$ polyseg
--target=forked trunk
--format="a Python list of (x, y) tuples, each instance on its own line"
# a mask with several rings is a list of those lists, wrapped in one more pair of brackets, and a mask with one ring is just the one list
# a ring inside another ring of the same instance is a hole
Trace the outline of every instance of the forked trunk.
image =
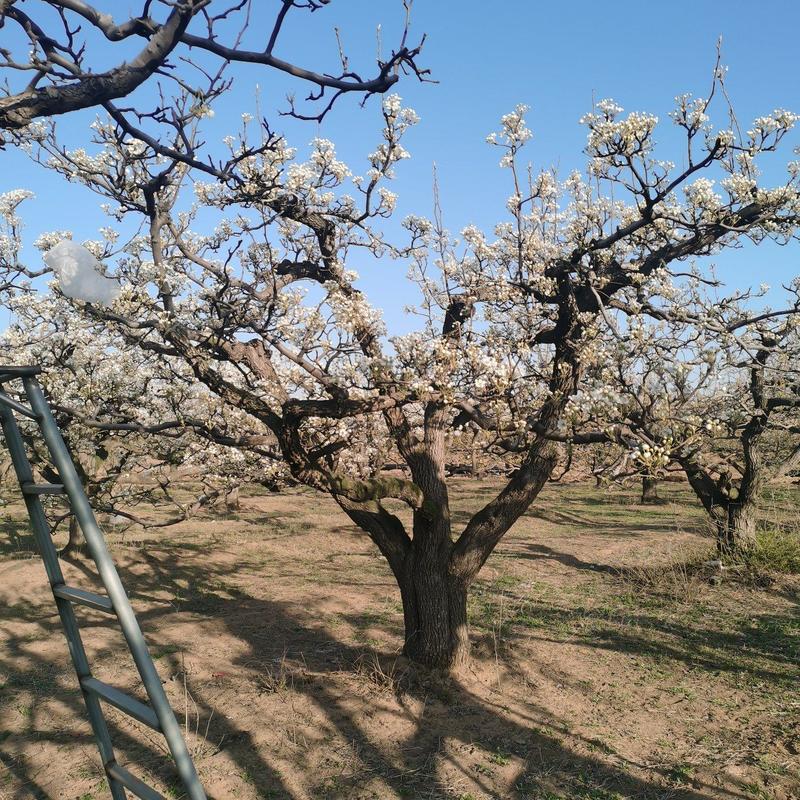
[[(412, 660), (429, 668), (450, 671), (468, 663), (470, 650), (467, 610), (467, 591), (483, 565), (504, 535), (533, 502), (554, 470), (558, 458), (556, 448), (548, 438), (539, 435), (501, 492), (471, 517), (459, 537), (452, 536), (449, 500), (445, 478), (446, 434), (452, 421), (452, 414), (444, 407), (429, 402), (425, 410), (425, 433), (423, 441), (409, 437), (407, 420), (387, 413), (386, 419), (398, 438), (400, 450), (410, 468), (414, 485), (421, 495), (413, 494), (413, 529), (410, 536), (402, 521), (379, 502), (368, 503), (336, 493), (336, 500), (354, 522), (369, 534), (388, 562), (400, 588), (404, 612), (405, 634), (404, 653)], [(551, 385), (552, 395), (539, 419), (544, 430), (555, 430), (568, 398), (574, 394), (574, 371), (554, 368), (559, 379)], [(371, 493), (378, 494), (379, 486), (362, 482)]]
[(428, 490), (428, 496), (420, 508), (414, 511), (413, 535), (409, 535), (402, 521), (377, 503), (371, 505), (355, 503), (339, 495), (336, 500), (354, 522), (369, 534), (388, 562), (399, 587), (404, 611), (405, 636), (404, 654), (412, 660), (428, 668), (447, 671), (466, 663), (469, 657), (469, 639), (467, 623), (467, 588), (470, 583), (452, 570), (451, 557), (453, 549), (447, 493), (440, 478), (441, 470), (425, 470), (416, 464), (418, 479)]

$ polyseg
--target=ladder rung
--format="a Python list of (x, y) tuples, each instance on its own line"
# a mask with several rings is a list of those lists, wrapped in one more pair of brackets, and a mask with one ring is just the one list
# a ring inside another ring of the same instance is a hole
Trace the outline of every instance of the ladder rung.
[(30, 408), (16, 401), (3, 392), (0, 392), (0, 403), (16, 411), (24, 416), (35, 420), (39, 420), (39, 416)]
[(0, 379), (6, 379), (6, 376), (12, 377), (33, 376), (41, 374), (42, 368), (38, 366), (26, 365), (4, 365), (0, 367)]
[(61, 484), (45, 483), (41, 484), (29, 483), (25, 483), (21, 485), (22, 492), (27, 495), (60, 494), (64, 494), (64, 486)]
[(79, 681), (83, 689), (94, 694), (135, 719), (147, 725), (155, 730), (160, 731), (160, 724), (154, 711), (147, 705), (131, 697), (118, 689), (92, 677), (85, 677)]
[(63, 585), (53, 587), (53, 592), (56, 597), (63, 599), (109, 613), (113, 613), (114, 610), (110, 598), (75, 587)]
[(127, 770), (115, 762), (112, 762), (106, 766), (106, 772), (109, 777), (117, 781), (136, 795), (143, 800), (165, 800), (165, 797), (140, 780)]

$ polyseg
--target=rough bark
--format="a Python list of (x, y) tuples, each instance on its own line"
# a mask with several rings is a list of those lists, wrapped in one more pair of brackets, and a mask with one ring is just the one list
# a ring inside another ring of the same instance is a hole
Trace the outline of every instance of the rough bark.
[[(100, 105), (108, 101), (127, 96), (142, 84), (162, 66), (169, 55), (180, 41), (192, 17), (201, 4), (200, 0), (193, 0), (185, 4), (175, 6), (164, 24), (157, 27), (150, 37), (145, 47), (133, 59), (106, 72), (84, 75), (75, 65), (71, 70), (75, 78), (74, 82), (56, 86), (35, 87), (0, 99), (0, 128), (20, 128), (31, 123), (36, 118), (49, 117)], [(7, 7), (6, 14), (24, 27), (34, 23), (17, 9)], [(38, 38), (46, 39), (43, 30)]]
[(423, 491), (424, 503), (413, 513), (413, 534), (398, 581), (404, 608), (405, 630), (405, 652), (410, 658), (431, 668), (450, 669), (468, 660), (469, 642), (466, 612), (466, 597), (468, 582), (452, 570), (453, 543), (448, 493), (445, 475), (446, 449), (446, 435), (450, 421), (447, 411), (436, 403), (426, 405), (423, 439), (410, 455), (409, 464), (414, 482)]
[(470, 647), (467, 614), (467, 587), (449, 569), (449, 559), (442, 557), (430, 559), (412, 547), (405, 565), (405, 572), (400, 584), (404, 613), (405, 635), (404, 654), (413, 660), (430, 668), (450, 670), (466, 664), (469, 658)]
[(727, 554), (741, 554), (754, 546), (756, 538), (757, 505), (765, 475), (765, 467), (761, 446), (762, 437), (767, 429), (769, 414), (769, 404), (765, 396), (764, 375), (763, 366), (768, 357), (768, 350), (761, 350), (757, 355), (758, 366), (751, 369), (750, 391), (754, 402), (755, 410), (742, 431), (741, 436), (743, 459), (743, 468), (738, 490), (730, 493), (731, 497), (726, 509), (725, 529), (718, 534), (718, 546), (721, 552)]
[(425, 508), (415, 512), (413, 538), (408, 535), (400, 519), (387, 511), (377, 502), (369, 504), (356, 503), (343, 496), (336, 496), (338, 503), (352, 520), (367, 533), (387, 560), (399, 587), (404, 613), (405, 637), (404, 654), (416, 662), (432, 669), (449, 670), (467, 662), (469, 656), (469, 638), (466, 609), (467, 585), (452, 573), (450, 566), (452, 543), (447, 499), (439, 503), (427, 502)]
[(754, 482), (750, 480), (745, 486), (746, 492), (737, 489), (729, 484), (729, 480), (721, 478), (715, 481), (697, 462), (690, 460), (682, 463), (691, 487), (702, 504), (714, 526), (717, 550), (722, 555), (728, 557), (737, 555), (753, 545), (755, 538), (757, 505), (756, 496), (753, 492)]
[(721, 556), (736, 556), (745, 553), (755, 545), (756, 533), (757, 507), (753, 501), (741, 502), (733, 501), (728, 504), (717, 523), (717, 547)]
[(447, 670), (456, 669), (469, 661), (470, 645), (467, 612), (467, 595), (469, 587), (497, 543), (534, 500), (552, 472), (556, 461), (555, 447), (541, 438), (520, 469), (516, 471), (506, 489), (471, 520), (462, 535), (454, 542), (452, 535), (448, 497), (443, 478), (443, 458), (439, 460), (436, 447), (427, 450), (424, 457), (412, 464), (415, 481), (422, 486), (426, 499), (423, 507), (414, 513), (413, 536), (409, 543), (398, 578), (404, 610), (405, 634), (405, 653), (409, 658), (430, 668)]
[[(518, 469), (514, 470), (508, 482), (498, 495), (472, 517), (454, 545), (452, 559), (454, 571), (466, 585), (470, 584), (502, 538), (521, 515), (526, 512), (549, 479), (558, 461), (558, 454), (554, 443), (543, 436), (538, 436), (534, 441)], [(573, 390), (562, 375), (566, 389), (561, 385), (546, 404), (540, 416), (542, 428), (546, 430), (554, 429)], [(574, 381), (574, 375), (569, 375), (567, 380)]]

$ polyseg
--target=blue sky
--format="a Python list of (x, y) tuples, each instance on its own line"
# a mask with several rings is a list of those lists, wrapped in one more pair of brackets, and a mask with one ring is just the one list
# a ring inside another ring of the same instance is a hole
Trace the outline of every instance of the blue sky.
[[(432, 165), (436, 162), (446, 225), (456, 231), (470, 222), (488, 230), (503, 217), (508, 175), (497, 166), (498, 152), (483, 141), (502, 115), (521, 102), (532, 107), (527, 119), (535, 134), (527, 153), (537, 167), (557, 165), (561, 174), (582, 166), (585, 131), (577, 122), (596, 98), (613, 97), (627, 110), (648, 110), (666, 121), (657, 139), (665, 145), (660, 156), (680, 162), (681, 151), (667, 118), (674, 96), (683, 92), (702, 93), (708, 89), (718, 36), (723, 36), (723, 61), (729, 68), (727, 85), (742, 123), (780, 106), (800, 112), (800, 90), (796, 66), (797, 32), (800, 28), (800, 3), (768, 0), (756, 4), (733, 0), (724, 5), (708, 0), (598, 4), (584, 0), (557, 3), (522, 0), (488, 3), (483, 0), (414, 0), (412, 33), (429, 35), (420, 63), (431, 69), (437, 84), (420, 84), (409, 76), (396, 89), (423, 119), (405, 143), (413, 158), (401, 165), (394, 190), (399, 193), (398, 220), (408, 213), (431, 213)], [(264, 113), (299, 147), (318, 134), (335, 141), (341, 157), (357, 171), (377, 141), (380, 123), (378, 102), (373, 98), (362, 110), (354, 98), (344, 98), (321, 126), (276, 117), (286, 92), (294, 89), (299, 99), (308, 88), (255, 67), (236, 68), (234, 89), (223, 98), (206, 133), (210, 142), (223, 138), (230, 120), (254, 107), (255, 84), (260, 83)], [(396, 41), (403, 14), (400, 0), (336, 0), (310, 18), (302, 11), (290, 19), (275, 54), (310, 67), (333, 70), (338, 62), (334, 26), (338, 26), (353, 68), (371, 72), (376, 50), (376, 26), (381, 23), (384, 52)], [(18, 154), (1, 152), (0, 191), (28, 187), (38, 195), (24, 207), (29, 241), (44, 230), (72, 229), (77, 239), (92, 237), (103, 222), (98, 199), (76, 187), (68, 187)], [(778, 284), (799, 273), (797, 248), (749, 247), (717, 260), (732, 285)], [(354, 264), (364, 287), (384, 309), (391, 331), (408, 329), (401, 307), (414, 297), (404, 285), (405, 264)], [(60, 129), (74, 143), (85, 140), (91, 115), (79, 114), (60, 120)], [(273, 17), (277, 2), (259, 0), (252, 27), (254, 47)], [(767, 168), (778, 181), (791, 152), (789, 148)], [(97, 48), (97, 58), (112, 63), (121, 51), (104, 44)], [(800, 144), (800, 131), (789, 144)]]

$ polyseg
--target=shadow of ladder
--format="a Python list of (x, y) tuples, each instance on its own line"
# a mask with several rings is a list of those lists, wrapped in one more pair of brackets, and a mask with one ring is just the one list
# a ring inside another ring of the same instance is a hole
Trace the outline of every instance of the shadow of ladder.
[[(117, 763), (101, 701), (109, 704), (164, 736), (189, 800), (206, 800), (206, 796), (134, 613), (65, 443), (36, 376), (41, 368), (0, 366), (0, 423), (25, 502), (33, 534), (48, 577), (109, 785), (113, 800), (126, 800), (126, 789), (143, 800), (165, 800), (162, 795)], [(148, 696), (149, 705), (92, 676), (74, 610), (73, 605), (82, 605), (116, 616)], [(106, 592), (105, 596), (66, 585), (41, 500), (44, 494), (65, 494), (79, 525)], [(49, 452), (61, 483), (36, 483), (15, 413), (35, 421)], [(21, 379), (29, 407), (13, 398), (5, 392), (5, 383)]]

